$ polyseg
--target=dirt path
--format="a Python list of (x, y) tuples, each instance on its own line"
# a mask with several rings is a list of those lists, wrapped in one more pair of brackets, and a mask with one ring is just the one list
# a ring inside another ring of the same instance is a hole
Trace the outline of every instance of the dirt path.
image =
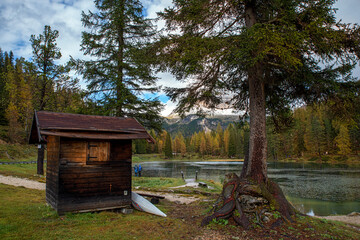
[(27, 188), (41, 190), (45, 190), (45, 183), (42, 183), (24, 178), (19, 178), (10, 176), (6, 176), (0, 175), (0, 183), (7, 184), (7, 185), (20, 186)]

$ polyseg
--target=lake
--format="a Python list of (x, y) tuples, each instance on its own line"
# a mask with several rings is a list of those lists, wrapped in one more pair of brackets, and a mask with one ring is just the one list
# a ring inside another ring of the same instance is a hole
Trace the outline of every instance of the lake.
[[(306, 214), (324, 216), (335, 214), (348, 214), (355, 211), (360, 213), (360, 165), (350, 166), (313, 163), (268, 163), (268, 176), (279, 184), (288, 198), (296, 208)], [(198, 179), (213, 180), (219, 182), (223, 180), (226, 173), (233, 172), (239, 174), (241, 170), (243, 162), (216, 162), (212, 161), (200, 162), (172, 161), (166, 162), (145, 162), (141, 163), (143, 169), (142, 176), (147, 177), (166, 177), (181, 178), (181, 171), (183, 171), (186, 179), (194, 179), (196, 171), (198, 171)]]

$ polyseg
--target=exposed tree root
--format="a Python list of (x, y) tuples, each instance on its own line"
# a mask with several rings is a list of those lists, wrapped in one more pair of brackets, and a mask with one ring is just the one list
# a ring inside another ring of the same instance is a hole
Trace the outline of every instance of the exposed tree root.
[(204, 218), (201, 225), (204, 226), (208, 224), (215, 219), (227, 219), (232, 217), (236, 223), (246, 229), (248, 229), (252, 224), (256, 224), (262, 227), (268, 223), (272, 225), (278, 225), (284, 222), (295, 220), (296, 211), (292, 205), (287, 201), (280, 187), (273, 181), (269, 180), (265, 183), (258, 184), (250, 179), (240, 179), (236, 174), (232, 173), (226, 175), (221, 196), (221, 201), (219, 201), (214, 205), (213, 214)]

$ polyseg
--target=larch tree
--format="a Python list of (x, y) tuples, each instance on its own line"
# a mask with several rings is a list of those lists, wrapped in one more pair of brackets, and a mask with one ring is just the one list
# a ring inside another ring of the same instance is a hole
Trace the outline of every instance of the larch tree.
[(103, 113), (109, 115), (114, 115), (120, 117), (134, 117), (147, 127), (153, 128), (158, 130), (161, 129), (161, 123), (159, 115), (163, 106), (157, 98), (147, 98), (159, 89), (155, 86), (156, 80), (153, 74), (150, 65), (151, 59), (146, 56), (150, 55), (142, 51), (154, 34), (154, 29), (150, 21), (144, 17), (144, 9), (140, 0), (94, 0), (97, 12), (82, 13), (82, 23), (89, 31), (82, 32), (82, 37), (81, 50), (87, 55), (91, 57), (91, 60), (72, 60), (75, 69), (81, 74), (88, 83), (88, 88), (91, 94), (100, 101), (104, 108)]
[(178, 100), (176, 111), (182, 115), (194, 108), (200, 113), (204, 108), (215, 109), (221, 104), (225, 104), (236, 110), (245, 111), (250, 115), (250, 131), (248, 155), (245, 159), (241, 174), (241, 180), (249, 179), (260, 186), (262, 195), (266, 197), (285, 218), (290, 219), (295, 212), (276, 183), (267, 178), (267, 162), (266, 115), (271, 116), (275, 119), (286, 119), (290, 108), (300, 102), (307, 103), (320, 101), (335, 95), (345, 96), (349, 93), (359, 92), (359, 84), (350, 75), (360, 55), (359, 26), (336, 21), (334, 6), (335, 0), (291, 0), (287, 1), (271, 0), (194, 0), (190, 1), (174, 0), (173, 5), (160, 13), (160, 17), (165, 20), (169, 34), (159, 39), (154, 47), (157, 51), (157, 58), (161, 70), (168, 70), (180, 80), (187, 81), (188, 85), (182, 88), (168, 88), (167, 92), (172, 100)]
[(346, 124), (340, 124), (339, 129), (339, 133), (335, 139), (336, 144), (338, 148), (339, 149), (338, 154), (345, 155), (347, 155), (351, 153), (351, 145), (349, 132), (348, 127)]

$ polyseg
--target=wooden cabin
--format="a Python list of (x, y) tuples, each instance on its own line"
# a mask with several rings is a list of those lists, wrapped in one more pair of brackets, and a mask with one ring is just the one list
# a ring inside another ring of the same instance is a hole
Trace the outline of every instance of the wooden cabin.
[(60, 214), (67, 212), (78, 212), (131, 207), (132, 139), (146, 139), (150, 142), (154, 141), (142, 125), (132, 118), (125, 118), (85, 115), (40, 111), (35, 113), (29, 140), (29, 144), (36, 144), (47, 143), (46, 192), (46, 201)]

